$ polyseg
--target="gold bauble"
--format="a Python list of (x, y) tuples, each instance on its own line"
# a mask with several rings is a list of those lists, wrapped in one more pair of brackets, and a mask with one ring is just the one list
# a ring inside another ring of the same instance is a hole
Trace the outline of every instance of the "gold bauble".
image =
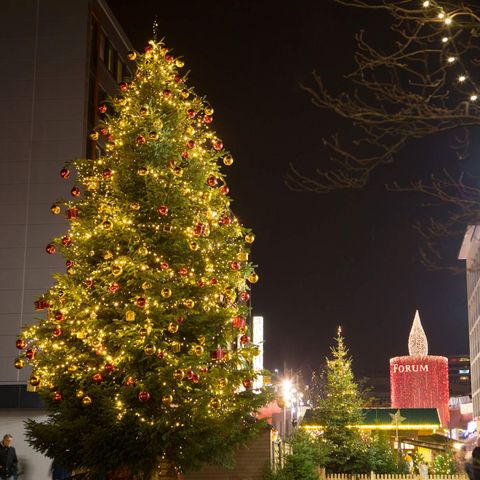
[(149, 345), (145, 345), (144, 349), (144, 353), (147, 355), (153, 355), (156, 351), (156, 347), (154, 345), (148, 344)]
[(184, 301), (184, 306), (189, 309), (192, 309), (194, 307), (195, 303), (192, 299), (188, 299)]
[(178, 381), (180, 381), (184, 378), (184, 374), (182, 370), (180, 369), (176, 369), (173, 374), (173, 378)]
[(61, 209), (59, 205), (53, 204), (51, 207), (51, 213), (57, 215), (61, 213)]
[(132, 206), (130, 206), (132, 210), (137, 211), (140, 209), (140, 204), (136, 202), (135, 202), (130, 205)]
[(146, 176), (148, 172), (148, 169), (145, 167), (141, 167), (137, 170), (137, 174), (140, 176)]
[(161, 119), (155, 119), (153, 123), (154, 126), (159, 129), (163, 128), (163, 123)]
[(214, 113), (214, 109), (211, 107), (206, 107), (204, 110), (205, 114), (208, 115), (212, 115)]
[(76, 397), (79, 398), (83, 398), (85, 394), (82, 390), (78, 390), (76, 393)]
[(232, 156), (230, 155), (226, 155), (223, 159), (223, 163), (227, 166), (231, 166), (232, 165), (234, 161)]
[(112, 222), (111, 222), (107, 220), (103, 221), (101, 225), (102, 229), (107, 230), (109, 230), (113, 227)]
[(182, 68), (184, 66), (184, 62), (180, 59), (176, 59), (175, 64), (177, 68)]
[(149, 135), (149, 139), (153, 140), (157, 140), (159, 137), (158, 133), (155, 131), (150, 131), (148, 137)]
[(186, 132), (189, 136), (193, 136), (195, 134), (195, 130), (192, 126), (188, 126), (186, 130)]
[(204, 353), (204, 347), (201, 345), (198, 345), (194, 346), (194, 351), (195, 355), (200, 356)]
[(171, 404), (173, 400), (173, 396), (169, 394), (167, 394), (162, 397), (162, 403), (166, 405), (170, 405)]
[(32, 375), (29, 380), (29, 383), (30, 385), (35, 387), (40, 385), (40, 377), (39, 377), (36, 375)]
[(245, 237), (245, 242), (250, 244), (254, 242), (255, 238), (256, 237), (252, 234), (246, 234)]
[(68, 270), (66, 270), (69, 275), (73, 275), (75, 272), (75, 268), (72, 266), (71, 266), (66, 269)]
[(250, 348), (252, 356), (258, 356), (261, 352), (260, 353), (260, 348), (256, 345), (255, 345)]
[(221, 400), (218, 398), (213, 398), (210, 402), (210, 406), (214, 409), (219, 409), (221, 406)]
[(168, 331), (173, 334), (178, 332), (179, 328), (178, 324), (173, 322), (170, 322), (168, 326)]
[(122, 266), (118, 265), (112, 265), (111, 269), (112, 273), (114, 276), (118, 276), (122, 274), (123, 270)]
[(82, 404), (86, 406), (90, 406), (92, 404), (92, 400), (91, 397), (87, 396), (85, 396), (82, 400)]
[(174, 353), (179, 353), (181, 350), (181, 343), (179, 342), (172, 342), (171, 344), (171, 348)]
[(259, 276), (255, 273), (251, 273), (248, 277), (249, 282), (252, 283), (257, 283), (259, 279)]
[(96, 131), (94, 130), (89, 133), (89, 138), (94, 141), (98, 140), (99, 136), (99, 133)]
[(23, 369), (25, 365), (25, 363), (23, 359), (19, 358), (17, 358), (14, 363), (15, 368), (18, 369)]
[(143, 246), (138, 249), (138, 251), (139, 255), (144, 256), (145, 256), (148, 254), (148, 250), (147, 247)]
[(161, 293), (162, 297), (165, 298), (170, 298), (172, 294), (172, 292), (170, 288), (166, 287), (164, 288), (162, 288)]
[(197, 340), (200, 345), (203, 345), (204, 344), (206, 340), (205, 336), (202, 335), (198, 337)]
[(145, 116), (148, 115), (149, 111), (148, 106), (142, 106), (139, 111), (139, 112), (141, 116)]
[(198, 242), (194, 241), (192, 241), (189, 243), (189, 247), (191, 251), (196, 251), (200, 248)]
[(218, 382), (220, 387), (223, 388), (228, 384), (228, 379), (223, 377), (219, 378)]
[(183, 99), (187, 99), (189, 97), (190, 93), (188, 90), (182, 90), (181, 95), (181, 96)]
[(148, 333), (149, 333), (147, 328), (143, 327), (139, 329), (139, 335), (144, 337), (148, 335)]
[(134, 321), (136, 316), (136, 313), (133, 311), (126, 311), (125, 316), (126, 321)]
[(239, 252), (238, 257), (237, 257), (239, 261), (247, 261), (249, 256), (248, 252), (244, 251), (240, 251), (242, 252)]
[(69, 365), (68, 370), (71, 374), (72, 373), (78, 370), (78, 367), (75, 365)]
[(110, 251), (106, 251), (103, 256), (104, 259), (107, 260), (113, 258), (113, 253)]
[(175, 167), (174, 167), (172, 171), (173, 175), (178, 177), (182, 176), (183, 172), (183, 169), (181, 167), (177, 166)]
[(142, 288), (143, 290), (147, 290), (151, 288), (152, 286), (153, 285), (149, 282), (147, 281), (142, 283)]

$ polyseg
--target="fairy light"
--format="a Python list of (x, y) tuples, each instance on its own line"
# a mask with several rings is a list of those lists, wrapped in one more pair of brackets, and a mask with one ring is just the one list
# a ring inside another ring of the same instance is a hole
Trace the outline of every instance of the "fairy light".
[(423, 3), (423, 7), (426, 8), (430, 6), (430, 2), (429, 0), (425, 0)]
[(451, 56), (447, 58), (447, 62), (451, 64), (455, 62), (456, 60), (457, 59), (453, 56)]
[(458, 81), (461, 82), (465, 82), (466, 78), (466, 76), (465, 75), (461, 75), (458, 77)]

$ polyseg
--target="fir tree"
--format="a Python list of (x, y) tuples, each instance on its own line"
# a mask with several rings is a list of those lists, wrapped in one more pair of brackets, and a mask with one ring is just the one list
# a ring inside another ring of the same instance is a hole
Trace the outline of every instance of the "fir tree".
[(37, 309), (46, 309), (47, 315), (23, 331), (16, 345), (22, 350), (16, 366), (29, 362), (33, 368), (29, 383), (37, 388), (51, 413), (46, 423), (28, 422), (29, 441), (35, 448), (69, 468), (94, 474), (103, 473), (149, 478), (162, 462), (184, 471), (206, 462), (227, 462), (236, 446), (255, 432), (261, 424), (250, 417), (267, 399), (265, 388), (252, 389), (257, 374), (252, 367), (252, 358), (259, 352), (248, 334), (249, 290), (246, 280), (254, 284), (258, 278), (248, 257), (254, 235), (240, 224), (230, 208), (229, 191), (219, 164), (232, 165), (233, 159), (210, 126), (214, 109), (190, 89), (179, 71), (184, 62), (173, 57), (162, 43), (150, 42), (142, 55), (132, 52), (129, 59), (137, 61), (133, 80), (120, 83), (120, 95), (98, 109), (104, 114), (104, 121), (89, 137), (105, 147), (105, 154), (94, 160), (79, 159), (60, 173), (64, 179), (77, 174), (71, 198), (54, 205), (51, 212), (58, 214), (63, 206), (70, 221), (68, 232), (47, 246), (48, 254), (59, 250), (67, 262), (66, 273), (55, 275), (56, 282), (36, 303)]
[(323, 432), (322, 439), (326, 444), (329, 452), (326, 467), (328, 471), (334, 472), (355, 471), (360, 449), (363, 443), (357, 428), (351, 428), (362, 423), (362, 402), (357, 385), (354, 380), (351, 364), (351, 359), (345, 346), (344, 340), (339, 327), (336, 339), (336, 344), (331, 350), (331, 358), (326, 359), (326, 381), (323, 387), (324, 393), (323, 398), (319, 401), (316, 415), (319, 423), (322, 427)]

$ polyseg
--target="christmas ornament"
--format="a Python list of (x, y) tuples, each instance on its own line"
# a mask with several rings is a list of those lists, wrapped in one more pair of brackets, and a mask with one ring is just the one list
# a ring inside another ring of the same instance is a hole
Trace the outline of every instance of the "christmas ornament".
[(163, 97), (168, 99), (169, 98), (170, 98), (172, 94), (170, 90), (167, 89), (162, 92)]
[(169, 264), (166, 262), (164, 261), (159, 264), (159, 267), (161, 270), (165, 270), (169, 268)]
[(92, 377), (92, 381), (96, 383), (100, 383), (104, 380), (102, 375), (99, 373), (95, 373)]
[(172, 171), (173, 175), (178, 177), (183, 175), (183, 169), (181, 167), (177, 166)]
[(76, 393), (76, 398), (83, 398), (85, 394), (82, 390), (78, 390)]
[(221, 349), (223, 348), (218, 348), (215, 350), (210, 352), (210, 357), (212, 360), (216, 360), (218, 361), (224, 359), (225, 355), (225, 350)]
[(209, 124), (213, 121), (213, 117), (209, 115), (204, 115), (203, 117), (203, 121), (207, 124)]
[(56, 251), (56, 246), (53, 244), (48, 244), (45, 248), (46, 252), (49, 254), (54, 254)]
[(229, 154), (228, 154), (223, 157), (223, 162), (226, 166), (230, 166), (232, 165), (234, 161), (232, 156)]
[(115, 370), (115, 366), (111, 363), (106, 363), (104, 366), (105, 371), (109, 373), (113, 372)]
[(61, 210), (60, 206), (53, 204), (50, 209), (52, 213), (56, 215), (60, 214)]
[(108, 220), (104, 220), (101, 224), (102, 229), (105, 230), (109, 230), (111, 229), (113, 225), (111, 224), (113, 223)]
[(134, 321), (136, 316), (135, 312), (128, 310), (130, 311), (126, 311), (125, 316), (126, 321)]
[(184, 377), (184, 372), (180, 369), (176, 369), (173, 374), (173, 378), (177, 381), (181, 381)]
[(220, 377), (218, 381), (220, 388), (224, 388), (226, 387), (228, 383), (228, 379), (223, 377)]
[(146, 281), (147, 282), (143, 282), (141, 287), (142, 287), (143, 290), (147, 290), (151, 288), (152, 286), (152, 284), (151, 283)]
[(146, 176), (148, 172), (148, 169), (145, 167), (141, 167), (137, 170), (137, 174), (140, 176)]
[(162, 206), (158, 207), (157, 212), (158, 212), (160, 216), (164, 216), (168, 215), (169, 210), (168, 206), (164, 205), (160, 205)]
[(140, 108), (139, 112), (141, 116), (144, 116), (148, 115), (149, 111), (148, 106), (144, 106)]
[(104, 104), (97, 106), (98, 113), (102, 114), (106, 113), (107, 109), (107, 106)]
[(18, 358), (16, 359), (15, 360), (14, 365), (16, 369), (23, 369), (25, 365), (24, 359)]
[(132, 210), (136, 211), (140, 210), (140, 204), (136, 202), (135, 202), (131, 204), (130, 207)]
[(195, 110), (192, 109), (188, 109), (187, 112), (187, 116), (192, 119), (193, 118), (194, 118), (196, 114)]
[(194, 300), (190, 299), (188, 299), (184, 301), (184, 305), (186, 308), (191, 309), (193, 308), (195, 304)]
[(247, 378), (248, 379), (244, 379), (242, 382), (243, 385), (247, 390), (252, 388), (253, 384), (252, 380)]
[(186, 267), (181, 267), (178, 272), (181, 276), (184, 276), (188, 275), (188, 268)]
[(252, 283), (257, 283), (259, 279), (259, 276), (255, 273), (251, 273), (248, 277), (249, 282)]
[(102, 173), (102, 177), (105, 179), (110, 179), (112, 177), (113, 173), (113, 171), (109, 168), (105, 168)]
[(40, 382), (40, 377), (36, 376), (37, 375), (32, 375), (29, 379), (29, 384), (34, 387), (35, 387), (39, 386), (41, 381)]
[(128, 83), (123, 81), (119, 83), (119, 86), (120, 90), (124, 92), (125, 91), (128, 89)]
[(195, 147), (195, 141), (191, 140), (190, 139), (187, 143), (187, 147), (190, 149), (196, 148)]
[(92, 404), (92, 400), (91, 397), (87, 396), (84, 396), (82, 400), (82, 404), (85, 406), (90, 406)]
[(152, 140), (158, 140), (159, 136), (157, 132), (155, 131), (150, 131), (149, 134), (149, 139)]
[(245, 319), (240, 316), (235, 316), (234, 318), (233, 316), (232, 323), (233, 327), (239, 329), (245, 327), (246, 323), (246, 319)]
[(67, 247), (71, 245), (72, 243), (72, 238), (68, 235), (67, 235), (63, 237), (62, 238), (61, 242), (63, 246)]
[(171, 322), (170, 322), (168, 326), (168, 331), (173, 334), (178, 332), (179, 328), (178, 324)]
[(221, 406), (221, 400), (218, 398), (213, 398), (210, 402), (210, 406), (214, 409), (219, 409)]
[(52, 336), (57, 338), (61, 336), (63, 332), (62, 333), (62, 329), (58, 326), (55, 326), (52, 332)]
[(203, 355), (204, 351), (204, 347), (201, 345), (195, 345), (193, 350), (195, 355), (199, 356)]
[(161, 292), (161, 296), (164, 298), (170, 298), (172, 294), (172, 293), (171, 289), (166, 287), (167, 288), (162, 288)]
[(60, 310), (56, 310), (54, 314), (54, 318), (57, 322), (61, 322), (64, 321), (65, 317), (63, 312)]
[(177, 353), (179, 353), (181, 350), (181, 343), (175, 341), (171, 343), (171, 348), (172, 352)]
[(78, 208), (70, 208), (66, 210), (67, 216), (67, 218), (70, 220), (76, 219), (78, 216), (78, 212), (79, 212)]
[(244, 291), (240, 293), (239, 298), (240, 300), (245, 302), (249, 300), (250, 299), (250, 295), (249, 293)]
[(196, 251), (200, 248), (198, 243), (194, 241), (190, 241), (192, 242), (189, 242), (189, 247), (191, 251)]
[(189, 158), (189, 154), (188, 151), (185, 151), (181, 153), (181, 157), (185, 160), (187, 160)]
[(116, 282), (114, 282), (110, 284), (109, 289), (110, 293), (114, 293), (113, 294), (118, 292), (120, 288), (120, 285)]
[(137, 57), (137, 56), (136, 52), (132, 51), (129, 51), (127, 55), (127, 57), (130, 61), (134, 61)]
[(130, 386), (135, 386), (136, 384), (136, 383), (133, 377), (128, 377), (125, 382), (125, 385)]
[(240, 265), (239, 262), (235, 261), (232, 261), (230, 264), (230, 268), (235, 271), (238, 271), (240, 269)]
[(77, 187), (73, 187), (71, 190), (71, 195), (75, 197), (79, 197), (81, 193), (79, 188)]
[(225, 184), (221, 186), (220, 186), (219, 190), (222, 194), (227, 195), (229, 193), (229, 189), (227, 185)]
[(70, 177), (71, 173), (68, 169), (64, 168), (60, 170), (60, 176), (64, 179), (68, 179)]
[(207, 178), (207, 185), (211, 186), (209, 187), (213, 187), (217, 186), (218, 182), (218, 179), (214, 176), (212, 175)]
[(149, 253), (147, 247), (143, 246), (141, 246), (138, 250), (139, 255), (144, 256), (145, 256)]
[(183, 323), (185, 320), (186, 319), (182, 316), (179, 316), (175, 318), (175, 320), (179, 325)]
[(138, 395), (138, 398), (140, 402), (147, 402), (150, 400), (151, 396), (151, 395), (149, 392), (145, 391), (140, 391)]
[(242, 335), (240, 338), (240, 343), (243, 345), (248, 344), (250, 341), (250, 337), (246, 335)]
[(149, 356), (154, 354), (156, 350), (156, 347), (153, 345), (149, 344), (144, 346), (144, 353)]
[(136, 137), (135, 143), (138, 145), (144, 145), (146, 142), (146, 138), (142, 135), (140, 135)]
[(255, 236), (252, 234), (249, 234), (245, 235), (245, 242), (249, 244), (253, 243), (255, 239)]
[(162, 397), (162, 403), (168, 406), (169, 405), (173, 402), (173, 396), (169, 394), (167, 394)]
[(26, 349), (25, 355), (28, 360), (32, 360), (36, 355), (36, 350), (34, 349), (28, 349), (27, 351)]
[(59, 392), (54, 392), (52, 397), (54, 401), (59, 402), (63, 399), (63, 397), (61, 393)]
[(92, 279), (88, 279), (85, 281), (85, 285), (88, 287), (86, 288), (92, 288), (93, 284), (94, 283)]
[(88, 137), (89, 135), (90, 140), (95, 141), (97, 141), (99, 137), (99, 132), (93, 130), (89, 133)]
[(49, 307), (49, 302), (45, 300), (38, 300), (34, 302), (35, 310), (43, 310)]
[(147, 302), (145, 298), (141, 297), (140, 297), (136, 299), (136, 305), (140, 308), (144, 308)]
[(114, 276), (118, 276), (122, 274), (123, 270), (122, 266), (118, 265), (112, 265), (111, 269), (112, 273)]
[(176, 59), (175, 62), (176, 67), (181, 68), (184, 66), (184, 62), (182, 60), (178, 59)]
[(223, 147), (223, 143), (219, 140), (217, 139), (213, 141), (212, 145), (214, 149), (214, 150), (218, 151), (222, 149)]
[(192, 374), (189, 379), (190, 379), (192, 383), (199, 383), (200, 379), (200, 376), (196, 373), (192, 373)]

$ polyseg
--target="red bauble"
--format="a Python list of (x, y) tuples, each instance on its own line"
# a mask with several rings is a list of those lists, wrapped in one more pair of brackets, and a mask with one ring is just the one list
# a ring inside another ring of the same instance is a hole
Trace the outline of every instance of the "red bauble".
[(238, 271), (240, 268), (240, 263), (236, 261), (232, 261), (230, 264), (230, 268), (235, 271)]
[(120, 90), (122, 91), (126, 91), (128, 88), (128, 83), (126, 82), (120, 82), (119, 85)]
[(67, 212), (67, 217), (69, 220), (76, 219), (78, 216), (78, 212), (79, 212), (78, 208), (68, 208), (66, 214)]
[(49, 308), (49, 302), (45, 300), (38, 300), (34, 302), (35, 310), (43, 310), (47, 308)]
[(210, 281), (211, 286), (212, 285), (216, 285), (218, 284), (218, 280), (216, 278), (212, 278)]
[(209, 124), (213, 121), (213, 117), (209, 115), (204, 115), (203, 120), (205, 123)]
[(197, 281), (197, 286), (201, 288), (202, 288), (206, 285), (205, 281), (201, 280)]
[(227, 195), (229, 193), (229, 189), (227, 185), (226, 184), (222, 185), (219, 189), (219, 190), (222, 194)]
[(144, 308), (147, 302), (145, 298), (141, 297), (140, 297), (136, 299), (136, 305), (140, 308)]
[(107, 109), (107, 106), (103, 104), (104, 105), (99, 105), (97, 108), (99, 113), (103, 114), (106, 113)]
[(243, 386), (247, 389), (251, 389), (253, 385), (253, 383), (251, 379), (244, 379), (242, 382)]
[(24, 339), (20, 338), (16, 340), (16, 348), (22, 350), (20, 349), (24, 349), (26, 345), (26, 341)]
[(151, 396), (149, 392), (145, 391), (140, 391), (138, 395), (138, 397), (139, 401), (143, 402), (147, 402), (150, 400)]
[(85, 284), (87, 287), (88, 288), (92, 288), (93, 284), (94, 283), (92, 279), (87, 279), (86, 281), (85, 279)]
[(246, 319), (245, 319), (240, 316), (235, 316), (234, 318), (233, 316), (232, 323), (233, 327), (238, 329), (242, 328), (246, 326)]
[(70, 192), (72, 196), (77, 197), (79, 197), (81, 192), (80, 193), (80, 189), (77, 187), (73, 187)]
[(189, 158), (189, 154), (188, 151), (184, 151), (183, 153), (182, 151), (181, 157), (186, 160), (187, 159)]
[(159, 268), (162, 270), (165, 270), (169, 268), (169, 266), (168, 262), (162, 262), (159, 264)]
[(61, 322), (65, 319), (63, 311), (57, 310), (54, 315), (54, 317), (57, 322)]
[(111, 293), (115, 293), (119, 291), (120, 287), (118, 283), (114, 282), (109, 286), (109, 290)]
[(107, 168), (103, 170), (102, 174), (103, 178), (108, 179), (110, 179), (112, 177), (113, 173), (111, 169), (109, 168)]
[(104, 380), (102, 375), (99, 373), (97, 373), (92, 376), (92, 381), (96, 383), (100, 383)]
[(115, 370), (115, 366), (113, 365), (114, 364), (109, 363), (105, 364), (104, 368), (106, 372), (110, 373), (114, 371)]
[(153, 46), (151, 44), (147, 44), (144, 49), (145, 52), (147, 53), (152, 51), (153, 50)]
[(171, 91), (167, 89), (163, 91), (162, 94), (165, 98), (170, 98), (172, 93), (171, 92)]
[(71, 260), (67, 260), (66, 263), (66, 267), (68, 268), (73, 266), (74, 264), (75, 263)]
[(166, 54), (165, 57), (166, 60), (170, 62), (173, 61), (174, 57), (170, 54)]
[(169, 211), (169, 210), (168, 206), (164, 205), (162, 205), (158, 207), (157, 211), (160, 216), (167, 216)]
[(240, 343), (243, 345), (245, 345), (249, 343), (250, 341), (250, 337), (246, 335), (242, 335), (240, 338)]
[(68, 169), (64, 168), (60, 171), (60, 176), (64, 179), (68, 179), (70, 177), (70, 173), (71, 173)]
[(144, 136), (140, 135), (138, 136), (137, 136), (135, 141), (137, 145), (142, 145), (146, 143), (146, 138)]
[(191, 380), (193, 375), (194, 375), (194, 374), (193, 370), (189, 369), (187, 369), (185, 373), (185, 375), (187, 378)]
[(207, 183), (210, 187), (214, 187), (217, 186), (218, 182), (218, 179), (214, 176), (212, 175), (207, 178)]
[(221, 225), (227, 226), (231, 224), (231, 218), (229, 216), (225, 215), (224, 215), (220, 218), (219, 223)]
[(182, 79), (181, 75), (178, 75), (178, 74), (173, 77), (173, 78), (175, 82), (175, 83), (179, 83), (183, 80)]
[(187, 147), (190, 149), (191, 149), (195, 148), (195, 141), (191, 140), (190, 139), (187, 143)]
[(190, 118), (194, 118), (196, 114), (195, 110), (191, 109), (187, 110), (187, 116)]
[(220, 140), (217, 140), (213, 141), (213, 148), (218, 151), (222, 149), (223, 148), (223, 144)]
[(200, 379), (199, 375), (196, 373), (192, 373), (190, 380), (193, 382), (191, 383), (199, 383)]
[(57, 338), (61, 336), (63, 332), (62, 333), (62, 329), (58, 326), (55, 326), (52, 332), (52, 336)]
[(186, 319), (182, 316), (179, 316), (175, 319), (178, 324), (182, 324), (185, 320)]
[(56, 251), (56, 246), (53, 244), (48, 244), (45, 249), (48, 254), (54, 254)]
[(59, 402), (63, 399), (63, 397), (61, 393), (59, 392), (54, 392), (53, 396), (52, 397), (54, 401)]
[(241, 292), (239, 296), (240, 300), (245, 302), (249, 300), (250, 298), (250, 294), (247, 292)]
[(28, 360), (32, 360), (36, 355), (36, 350), (34, 349), (28, 349), (25, 353), (25, 355)]
[(163, 359), (165, 357), (165, 353), (163, 351), (159, 350), (160, 351), (157, 351), (156, 355), (158, 359)]
[(178, 273), (183, 276), (189, 275), (188, 274), (188, 269), (187, 267), (183, 267), (179, 269)]
[(71, 245), (72, 243), (72, 238), (68, 235), (67, 235), (63, 237), (61, 241), (62, 241), (62, 245), (67, 247)]
[(136, 382), (133, 377), (128, 377), (125, 382), (125, 385), (130, 386), (135, 386), (136, 384)]
[(105, 136), (106, 135), (108, 134), (108, 129), (106, 127), (102, 127), (99, 131), (100, 131), (100, 134)]

